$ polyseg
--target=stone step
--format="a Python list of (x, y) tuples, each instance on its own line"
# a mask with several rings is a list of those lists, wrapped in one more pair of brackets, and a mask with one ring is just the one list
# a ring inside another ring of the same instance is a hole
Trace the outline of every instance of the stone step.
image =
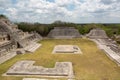
[(33, 52), (40, 47), (40, 45), (37, 45), (29, 50), (32, 52)]
[(10, 59), (16, 56), (17, 55), (16, 52), (10, 52), (8, 53), (4, 56), (0, 57), (0, 64), (1, 64)]
[(41, 45), (42, 44), (35, 43), (31, 43), (30, 45), (23, 49), (27, 50), (25, 51), (33, 52), (38, 49)]

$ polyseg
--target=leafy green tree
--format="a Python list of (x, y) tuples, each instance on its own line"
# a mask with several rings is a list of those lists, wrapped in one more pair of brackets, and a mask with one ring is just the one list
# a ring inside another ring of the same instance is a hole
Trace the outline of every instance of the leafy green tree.
[(4, 18), (8, 19), (7, 16), (6, 16), (2, 14), (0, 14), (0, 18)]

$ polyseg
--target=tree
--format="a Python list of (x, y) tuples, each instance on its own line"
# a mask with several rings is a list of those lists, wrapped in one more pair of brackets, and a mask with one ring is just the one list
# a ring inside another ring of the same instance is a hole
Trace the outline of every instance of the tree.
[(4, 18), (8, 19), (5, 15), (1, 14), (0, 13), (0, 18)]

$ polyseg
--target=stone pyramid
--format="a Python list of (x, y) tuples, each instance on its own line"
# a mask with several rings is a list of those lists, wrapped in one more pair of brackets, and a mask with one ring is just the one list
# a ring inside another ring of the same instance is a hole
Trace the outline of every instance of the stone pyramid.
[(94, 28), (96, 29), (92, 29), (87, 35), (88, 38), (99, 39), (103, 39), (108, 38), (108, 37), (105, 31), (99, 28)]
[(77, 38), (82, 37), (78, 30), (73, 27), (55, 27), (53, 30), (52, 29), (48, 35), (49, 38), (62, 39), (66, 39)]
[[(27, 32), (23, 32), (22, 30), (18, 29), (18, 26), (8, 20), (9, 19), (4, 18), (0, 18), (0, 52), (1, 54), (0, 55), (4, 53), (7, 51), (7, 52), (10, 51), (12, 50), (10, 49), (14, 49), (15, 50), (17, 48), (24, 48), (34, 43), (35, 42), (36, 42), (42, 39), (42, 38), (38, 33), (34, 32), (29, 33)], [(4, 52), (3, 51), (4, 49)]]
[(5, 18), (1, 19), (0, 20), (0, 29), (1, 33), (5, 33), (5, 34), (9, 35), (11, 41), (13, 41), (19, 44), (21, 48), (22, 47), (28, 46), (26, 45), (30, 43), (28, 42), (34, 40), (39, 40), (43, 38), (35, 32), (33, 33), (23, 32), (22, 30), (18, 29), (18, 26), (12, 23), (7, 19), (3, 19)]
[(29, 32), (24, 32), (21, 30), (17, 28), (19, 27), (8, 20), (9, 19), (4, 18), (0, 18), (0, 64), (10, 59), (18, 54), (25, 53), (25, 51), (33, 52), (41, 46), (41, 45), (37, 43), (37, 41), (42, 39), (42, 38), (38, 33), (34, 32), (28, 33)]

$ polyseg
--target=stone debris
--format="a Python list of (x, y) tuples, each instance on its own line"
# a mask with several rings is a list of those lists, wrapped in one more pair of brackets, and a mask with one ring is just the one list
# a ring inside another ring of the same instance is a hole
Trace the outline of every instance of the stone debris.
[(82, 37), (78, 30), (73, 27), (55, 27), (53, 30), (52, 29), (48, 35), (49, 38), (62, 39), (69, 39)]
[(67, 53), (78, 54), (82, 53), (80, 49), (77, 45), (59, 45), (55, 46), (55, 47), (52, 53)]
[(34, 75), (35, 76), (36, 75), (42, 77), (63, 77), (70, 78), (74, 78), (73, 70), (72, 63), (70, 62), (56, 62), (55, 67), (53, 68), (45, 68), (41, 66), (36, 66), (32, 65), (36, 62), (35, 61), (25, 60), (21, 61), (19, 61), (14, 64), (6, 73), (6, 75), (12, 76), (19, 75), (25, 75), (29, 76)]

